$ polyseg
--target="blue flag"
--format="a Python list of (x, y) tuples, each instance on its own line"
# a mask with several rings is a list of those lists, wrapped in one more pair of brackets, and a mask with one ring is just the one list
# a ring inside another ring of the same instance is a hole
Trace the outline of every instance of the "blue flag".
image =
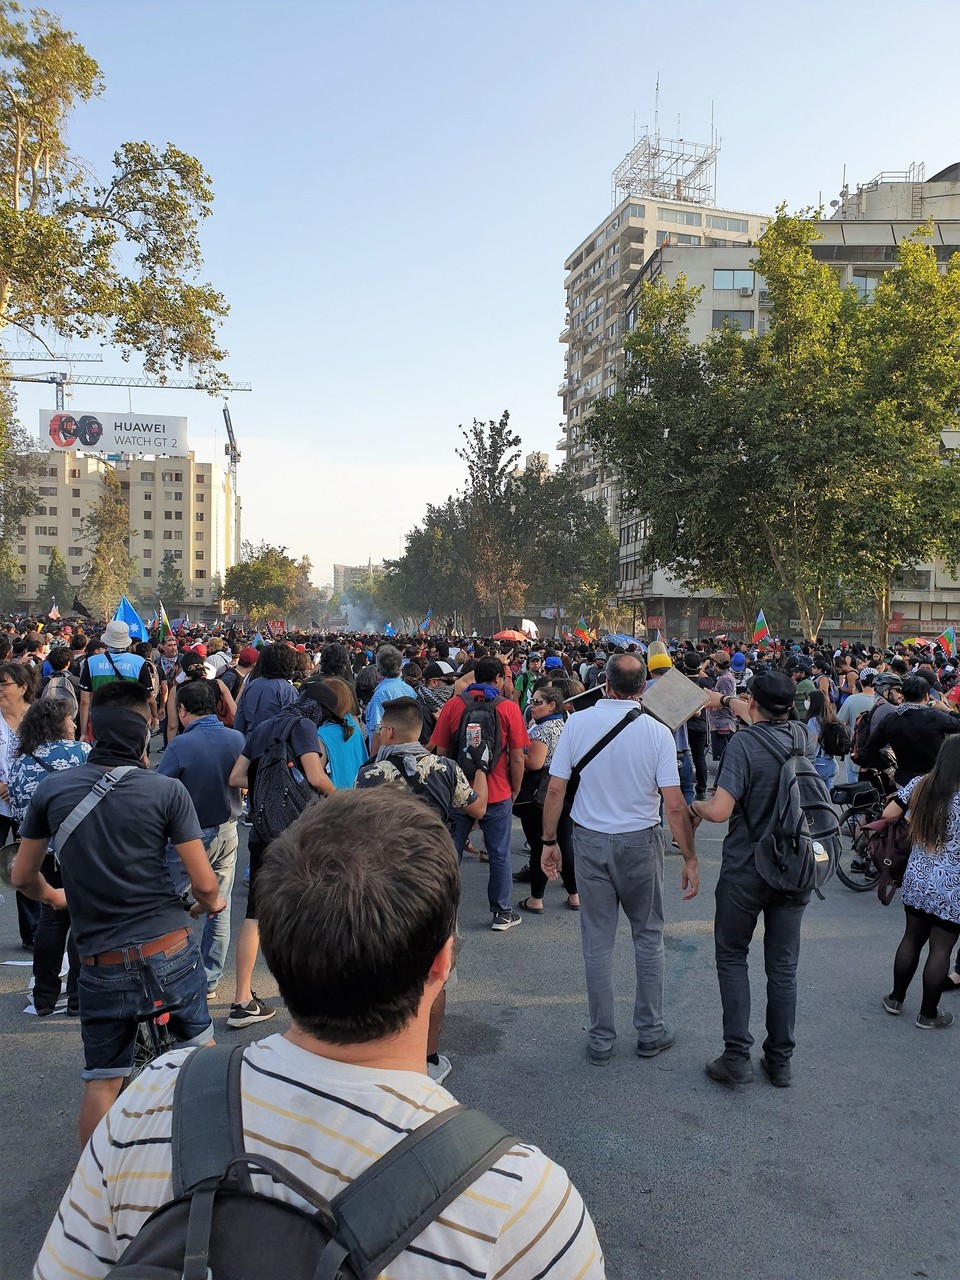
[(424, 632), (428, 631), (433, 618), (432, 609), (432, 605), (428, 609), (427, 614), (423, 621), (419, 625), (418, 630)]
[(384, 631), (383, 633), (387, 636), (395, 636), (397, 633), (396, 629), (390, 623), (386, 623), (384, 627)]
[(258, 629), (252, 641), (252, 646), (258, 650), (264, 647), (264, 641), (261, 633)]
[(131, 638), (140, 641), (145, 641), (149, 638), (147, 628), (125, 595), (121, 599), (113, 618), (114, 621), (121, 621), (127, 624)]

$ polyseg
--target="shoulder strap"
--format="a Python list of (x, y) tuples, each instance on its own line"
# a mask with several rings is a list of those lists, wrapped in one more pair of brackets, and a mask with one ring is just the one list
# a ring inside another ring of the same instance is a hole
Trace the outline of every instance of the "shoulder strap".
[(633, 709), (592, 747), (585, 754), (573, 767), (571, 777), (579, 777), (585, 767), (598, 755), (631, 723), (644, 713), (642, 708), (638, 706)]
[(134, 770), (136, 766), (128, 765), (115, 768), (102, 775), (92, 789), (62, 821), (54, 835), (58, 853), (62, 852), (63, 846), (77, 828), (108, 793), (125, 775)]
[(104, 650), (103, 656), (106, 658), (118, 679), (123, 680), (127, 680), (131, 678), (123, 674), (116, 665), (109, 651)]
[(206, 1179), (220, 1179), (233, 1161), (244, 1152), (240, 1091), (240, 1075), (244, 1046), (218, 1046), (200, 1047), (190, 1054), (179, 1070), (174, 1095), (172, 1123), (172, 1169), (174, 1198), (180, 1198)]
[(479, 1111), (457, 1106), (435, 1116), (407, 1136), (330, 1202), (339, 1222), (338, 1238), (359, 1280), (372, 1280), (466, 1188), (510, 1149), (515, 1140), (502, 1127)]
[(26, 755), (49, 774), (55, 772), (52, 766), (47, 762), (41, 759), (31, 752), (27, 752)]

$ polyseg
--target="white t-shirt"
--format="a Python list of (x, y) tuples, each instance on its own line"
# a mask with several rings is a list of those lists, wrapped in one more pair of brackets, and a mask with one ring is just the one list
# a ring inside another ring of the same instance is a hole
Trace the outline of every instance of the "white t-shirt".
[[(649, 715), (642, 715), (625, 729), (584, 769), (571, 814), (574, 822), (593, 831), (615, 834), (648, 829), (660, 823), (660, 787), (679, 787), (676, 745), (672, 733)], [(602, 698), (592, 707), (573, 714), (565, 724), (550, 766), (550, 775), (569, 780), (574, 765), (637, 704), (628, 701)]]
[[(455, 1104), (454, 1097), (421, 1073), (366, 1068), (318, 1057), (277, 1034), (246, 1047), (242, 1075), (242, 1104), (246, 1150), (273, 1158), (323, 1196), (332, 1198), (412, 1129)], [(509, 1280), (604, 1280), (603, 1258), (591, 1218), (564, 1170), (531, 1145), (520, 1141), (448, 1206), (383, 1273), (392, 1280), (464, 1280), (471, 1276), (509, 1275)], [(154, 1208), (172, 1200), (171, 1110), (178, 1069), (189, 1050), (165, 1055), (145, 1070), (115, 1104), (86, 1147), (45, 1242), (34, 1275), (35, 1280), (97, 1280), (106, 1274)], [(254, 1189), (275, 1199), (308, 1207), (288, 1188), (254, 1172)], [(278, 1275), (283, 1275), (282, 1242), (278, 1242)]]

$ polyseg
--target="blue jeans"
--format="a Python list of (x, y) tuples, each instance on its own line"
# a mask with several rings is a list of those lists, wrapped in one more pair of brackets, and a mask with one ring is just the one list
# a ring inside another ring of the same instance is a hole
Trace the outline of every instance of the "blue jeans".
[(677, 758), (681, 791), (684, 801), (688, 805), (694, 801), (695, 795), (695, 782), (692, 752), (688, 749), (677, 752)]
[[(224, 911), (213, 917), (205, 917), (200, 943), (208, 990), (213, 991), (222, 976), (229, 949), (231, 924), (231, 900), (238, 848), (237, 822), (232, 820), (215, 827), (202, 828), (202, 839), (212, 868), (217, 878), (219, 894), (226, 900), (227, 905)], [(167, 865), (176, 891), (181, 894), (187, 891), (189, 883), (183, 864), (172, 845), (167, 846)]]
[[(82, 1074), (83, 1080), (108, 1079), (128, 1076), (133, 1065), (137, 1023), (135, 1013), (145, 1004), (138, 962), (127, 964), (103, 965), (81, 965), (78, 983), (79, 1008), (85, 1065)], [(213, 1025), (207, 1008), (204, 977), (199, 949), (191, 938), (186, 944), (169, 956), (162, 952), (144, 959), (143, 964), (152, 969), (169, 999), (181, 1001), (179, 1008), (170, 1015), (170, 1030), (181, 1045), (203, 1044), (213, 1040)]]
[(836, 777), (838, 768), (836, 759), (831, 756), (818, 756), (814, 762), (816, 770), (827, 786), (828, 789), (832, 786)]
[[(512, 829), (512, 800), (508, 799), (488, 805), (485, 815), (478, 822), (484, 837), (489, 859), (488, 898), (491, 912), (511, 912), (512, 877), (510, 858), (510, 848)], [(455, 814), (452, 819), (452, 837), (459, 857), (461, 857), (474, 820), (467, 815)]]

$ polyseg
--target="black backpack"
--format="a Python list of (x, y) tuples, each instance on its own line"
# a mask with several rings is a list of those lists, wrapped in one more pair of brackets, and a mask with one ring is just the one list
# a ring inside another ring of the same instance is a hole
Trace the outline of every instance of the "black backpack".
[[(373, 1280), (466, 1188), (511, 1148), (515, 1140), (484, 1114), (458, 1106), (430, 1117), (329, 1202), (270, 1157), (245, 1152), (240, 1087), (243, 1047), (215, 1046), (192, 1052), (180, 1069), (175, 1090), (172, 1120), (173, 1200), (155, 1211), (107, 1275), (107, 1280), (277, 1280)], [(253, 1190), (250, 1171), (263, 1172), (313, 1206), (313, 1213)]]
[(822, 751), (827, 755), (834, 757), (844, 757), (850, 752), (852, 744), (850, 735), (846, 725), (838, 721), (821, 722), (819, 741)]
[(291, 716), (284, 716), (274, 736), (258, 760), (250, 809), (253, 826), (259, 840), (266, 844), (278, 836), (295, 821), (317, 795), (301, 771), (299, 760), (293, 751), (290, 739), (298, 718)]
[(755, 725), (746, 730), (776, 758), (780, 765), (779, 786), (767, 824), (761, 832), (754, 831), (742, 807), (741, 811), (751, 840), (757, 872), (773, 889), (797, 893), (815, 892), (822, 898), (821, 888), (835, 873), (841, 846), (839, 822), (825, 783), (806, 754), (809, 739), (802, 725), (788, 721), (792, 743), (791, 749), (784, 748), (767, 727)]
[(503, 745), (500, 719), (497, 708), (505, 699), (499, 694), (491, 699), (476, 699), (469, 691), (457, 695), (465, 706), (457, 728), (456, 749), (454, 759), (470, 779), (476, 770), (469, 753), (472, 748), (487, 746), (489, 753), (489, 765), (485, 767), (488, 774), (492, 772), (503, 753)]

